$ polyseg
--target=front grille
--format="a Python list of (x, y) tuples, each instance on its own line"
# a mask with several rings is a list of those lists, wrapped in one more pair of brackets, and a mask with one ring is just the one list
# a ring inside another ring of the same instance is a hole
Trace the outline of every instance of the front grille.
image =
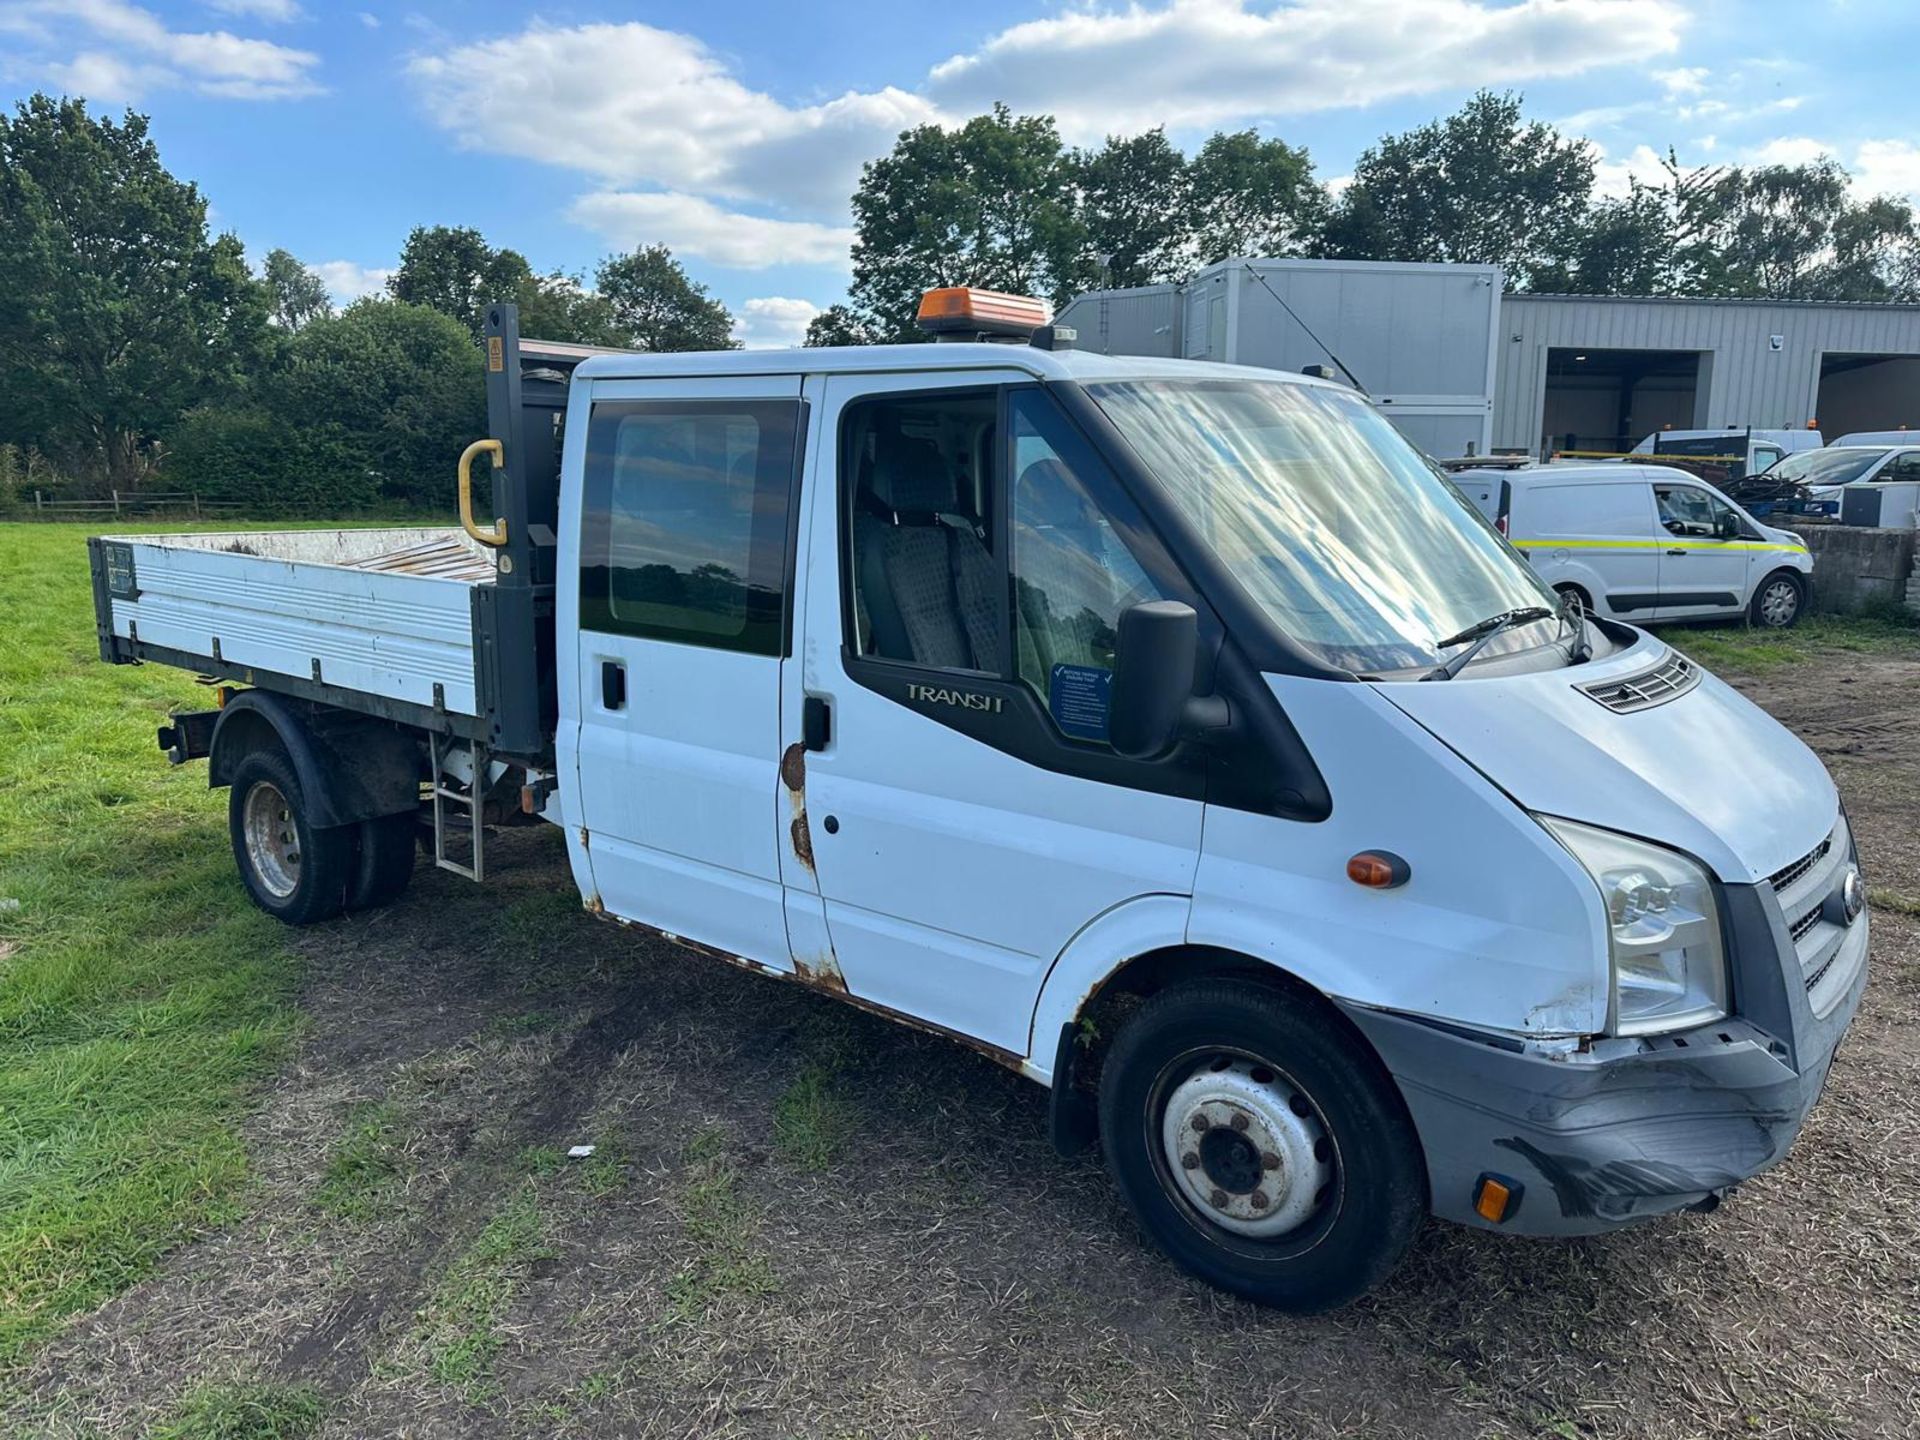
[(1694, 688), (1701, 680), (1701, 670), (1683, 655), (1670, 650), (1666, 658), (1652, 668), (1621, 680), (1599, 682), (1579, 687), (1585, 694), (1616, 713), (1631, 713), (1649, 709), (1665, 703)]
[(1831, 834), (1807, 855), (1769, 876), (1769, 883), (1776, 892), (1785, 891), (1809, 872), (1828, 855), (1835, 837)]
[(1791, 925), (1790, 930), (1791, 936), (1796, 945), (1808, 935), (1820, 923), (1823, 907), (1817, 906)]

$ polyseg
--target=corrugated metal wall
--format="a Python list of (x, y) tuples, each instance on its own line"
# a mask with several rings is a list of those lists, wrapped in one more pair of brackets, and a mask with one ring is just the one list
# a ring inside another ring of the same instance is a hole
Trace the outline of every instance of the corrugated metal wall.
[(1180, 285), (1167, 284), (1091, 293), (1071, 300), (1057, 318), (1059, 323), (1077, 329), (1076, 347), (1096, 353), (1175, 358), (1181, 356), (1183, 308)]
[(1920, 354), (1920, 307), (1678, 299), (1668, 300), (1506, 294), (1501, 301), (1501, 339), (1497, 347), (1493, 445), (1531, 449), (1540, 443), (1549, 348), (1700, 351), (1701, 403), (1696, 406), (1696, 426), (1798, 427), (1815, 417), (1822, 354)]

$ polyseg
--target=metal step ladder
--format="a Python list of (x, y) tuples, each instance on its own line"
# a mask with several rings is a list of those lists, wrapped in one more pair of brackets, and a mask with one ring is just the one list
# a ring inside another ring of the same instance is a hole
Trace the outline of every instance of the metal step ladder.
[[(432, 812), (434, 839), (434, 859), (436, 866), (479, 883), (484, 877), (484, 794), (488, 763), (485, 747), (476, 743), (463, 746), (453, 738), (429, 734), (432, 765)], [(448, 853), (449, 808), (464, 807), (471, 850), (471, 863), (463, 863)], [(470, 780), (465, 792), (448, 784), (447, 764), (464, 747), (470, 762)]]

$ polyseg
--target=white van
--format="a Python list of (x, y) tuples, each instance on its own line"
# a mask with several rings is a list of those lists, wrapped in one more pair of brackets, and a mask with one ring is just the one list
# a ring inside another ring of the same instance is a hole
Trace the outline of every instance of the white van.
[(392, 901), (405, 887), (423, 814), (439, 862), (484, 881), (489, 825), (558, 825), (585, 908), (717, 959), (952, 1038), (1051, 1089), (1052, 1136), (1063, 1153), (1096, 1143), (1144, 1231), (1190, 1271), (1234, 1292), (1297, 1310), (1340, 1304), (1388, 1275), (1429, 1214), (1503, 1234), (1569, 1237), (1705, 1207), (1788, 1153), (1867, 983), (1868, 923), (1852, 834), (1823, 764), (1773, 719), (1660, 640), (1597, 611), (1575, 614), (1364, 399), (1346, 387), (1258, 368), (1081, 353), (1002, 297), (935, 292), (927, 310), (969, 338), (954, 344), (605, 356), (518, 341), (511, 306), (488, 312), (486, 356), (494, 479), (492, 521), (443, 530), (101, 536), (90, 542), (101, 655), (219, 676), (219, 709), (172, 716), (159, 738), (176, 761), (210, 757), (242, 883), (266, 912), (302, 924)]
[(1740, 463), (1740, 475), (1760, 475), (1787, 456), (1822, 446), (1821, 432), (1815, 429), (1726, 427), (1721, 429), (1669, 429), (1645, 436), (1633, 447), (1632, 454), (1669, 453), (1679, 456), (1720, 458)]
[(1803, 540), (1792, 532), (1762, 525), (1716, 489), (1688, 473), (1656, 464), (1559, 463), (1463, 470), (1452, 477), (1457, 486), (1527, 560), (1541, 579), (1560, 594), (1574, 596), (1588, 613), (1641, 622), (1748, 616), (1754, 624), (1776, 629), (1793, 625), (1805, 611), (1810, 594), (1812, 558)]

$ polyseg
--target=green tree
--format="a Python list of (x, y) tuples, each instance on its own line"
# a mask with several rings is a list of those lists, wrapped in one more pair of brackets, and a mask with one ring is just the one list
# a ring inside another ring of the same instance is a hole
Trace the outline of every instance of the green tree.
[(1835, 221), (1831, 233), (1831, 256), (1808, 276), (1806, 288), (1809, 298), (1906, 303), (1920, 302), (1920, 228), (1911, 205), (1904, 200), (1883, 196), (1847, 207)]
[(1634, 179), (1627, 196), (1599, 202), (1588, 211), (1573, 238), (1570, 251), (1559, 263), (1543, 262), (1530, 277), (1533, 289), (1565, 293), (1623, 295), (1660, 295), (1672, 293), (1676, 282), (1677, 251), (1674, 212), (1666, 189)]
[(581, 277), (557, 271), (549, 275), (532, 277), (518, 298), (521, 335), (595, 346), (630, 347), (633, 338), (621, 328), (609, 298), (586, 287)]
[(879, 343), (880, 338), (866, 322), (847, 304), (834, 304), (813, 317), (807, 325), (804, 344), (809, 347), (865, 345)]
[(0, 120), (0, 439), (38, 446), (83, 475), (125, 487), (137, 483), (155, 463), (154, 440), (198, 400), (238, 392), (271, 349), (265, 292), (249, 271), (238, 239), (208, 237), (206, 202), (194, 186), (176, 179), (163, 167), (145, 118), (129, 111), (119, 123), (89, 116), (84, 101), (35, 95)]
[(689, 277), (665, 245), (655, 245), (604, 260), (596, 272), (596, 290), (608, 306), (623, 343), (632, 348), (657, 352), (738, 348), (731, 334), (733, 318), (725, 306)]
[(263, 266), (263, 279), (272, 316), (287, 332), (297, 331), (310, 320), (333, 314), (333, 307), (324, 280), (282, 247), (268, 252)]
[(953, 131), (929, 123), (903, 133), (889, 154), (866, 164), (853, 199), (856, 225), (850, 298), (862, 321), (884, 340), (920, 339), (914, 323), (921, 292), (937, 286), (968, 285), (1050, 297), (1058, 304), (1070, 296), (1085, 253), (1085, 233), (1077, 218), (1071, 174), (1051, 117), (1016, 117), (1002, 104)]
[(264, 389), (264, 407), (288, 434), (299, 436), (308, 453), (323, 454), (339, 467), (343, 494), (357, 494), (364, 483), (373, 483), (387, 499), (444, 510), (452, 503), (454, 459), (467, 443), (484, 433), (486, 417), (480, 355), (464, 325), (428, 307), (370, 297), (360, 300), (336, 316), (314, 320), (300, 330), (289, 345), (285, 363)]
[(1593, 183), (1594, 156), (1585, 141), (1564, 139), (1548, 124), (1523, 120), (1520, 96), (1479, 91), (1455, 114), (1382, 141), (1362, 154), (1350, 183), (1327, 223), (1320, 251), (1339, 258), (1499, 264), (1514, 287), (1526, 287), (1537, 276), (1565, 274), (1580, 235)]
[(411, 304), (428, 306), (461, 322), (476, 340), (483, 331), (485, 306), (496, 301), (521, 301), (535, 282), (529, 262), (517, 250), (492, 248), (478, 231), (469, 227), (415, 227), (403, 247), (400, 265), (387, 282), (392, 298)]
[(1086, 252), (1081, 280), (1100, 286), (1134, 286), (1180, 279), (1192, 267), (1192, 211), (1189, 205), (1189, 169), (1186, 159), (1167, 139), (1163, 128), (1158, 128), (1130, 138), (1109, 137), (1099, 149), (1076, 151), (1067, 158), (1068, 176), (1075, 190)]
[(1317, 237), (1325, 218), (1325, 193), (1315, 182), (1309, 153), (1279, 140), (1262, 140), (1253, 129), (1234, 133), (1216, 133), (1203, 144), (1189, 167), (1188, 180), (1198, 262), (1204, 265), (1228, 258), (1285, 256), (1302, 254)]

